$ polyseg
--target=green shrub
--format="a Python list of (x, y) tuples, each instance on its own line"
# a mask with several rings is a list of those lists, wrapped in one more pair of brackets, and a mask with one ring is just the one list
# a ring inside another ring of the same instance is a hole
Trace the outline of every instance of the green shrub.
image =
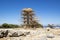
[(3, 25), (2, 23), (2, 28), (18, 28), (20, 26), (18, 25), (10, 24), (4, 23)]

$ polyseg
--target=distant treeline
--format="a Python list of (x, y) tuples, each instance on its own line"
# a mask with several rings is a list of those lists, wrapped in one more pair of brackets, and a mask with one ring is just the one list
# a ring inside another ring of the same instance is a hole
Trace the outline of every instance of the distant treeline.
[[(0, 28), (23, 28), (23, 25), (22, 25), (10, 24), (5, 23), (1, 25), (0, 24)], [(37, 23), (35, 27), (38, 28), (43, 28), (43, 25)], [(30, 26), (33, 27), (33, 26), (34, 25)]]
[(60, 27), (60, 25), (48, 24), (49, 25), (43, 27), (47, 27), (54, 28), (56, 27)]
[[(23, 28), (23, 25), (22, 25), (10, 24), (5, 23), (1, 25), (0, 24), (0, 28)], [(59, 25), (57, 25), (55, 26), (54, 24), (50, 25), (52, 24), (48, 24), (47, 26), (44, 26), (45, 27), (56, 28), (54, 27), (60, 27)], [(34, 27), (39, 28), (43, 28), (43, 24), (42, 26), (41, 24), (36, 24), (38, 25)], [(32, 25), (32, 27), (33, 27), (33, 26)]]
[(0, 25), (0, 28), (16, 28), (21, 27), (19, 25), (11, 24), (3, 23), (5, 24)]

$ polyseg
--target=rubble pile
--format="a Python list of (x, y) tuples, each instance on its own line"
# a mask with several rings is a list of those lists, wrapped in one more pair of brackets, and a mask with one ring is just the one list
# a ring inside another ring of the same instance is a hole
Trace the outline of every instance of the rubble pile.
[(60, 28), (59, 30), (57, 29), (49, 29), (49, 32), (48, 29), (35, 29), (37, 30), (29, 29), (0, 29), (0, 40), (60, 40), (60, 34), (59, 36), (60, 32)]

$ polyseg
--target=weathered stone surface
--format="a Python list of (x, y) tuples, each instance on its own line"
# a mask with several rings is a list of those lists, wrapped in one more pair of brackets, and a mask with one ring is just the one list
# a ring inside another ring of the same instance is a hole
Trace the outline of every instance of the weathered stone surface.
[(11, 37), (19, 37), (17, 32), (15, 32), (11, 35), (9, 36)]
[(47, 34), (47, 38), (54, 38), (55, 36), (51, 33), (49, 34)]
[[(8, 36), (7, 37), (0, 38), (0, 40), (60, 40), (60, 36), (58, 35), (60, 33), (60, 31), (57, 30), (56, 29), (50, 29), (50, 31), (48, 31), (44, 29), (37, 29), (37, 30), (32, 30), (32, 29), (7, 29), (5, 30), (5, 29), (3, 31), (0, 31), (0, 35), (1, 35), (1, 32), (3, 32), (4, 31), (5, 34), (6, 30), (8, 30)], [(8, 37), (13, 34), (15, 36), (18, 35), (19, 37)], [(2, 30), (0, 29), (0, 30)], [(59, 30), (60, 30), (60, 29)], [(15, 33), (16, 32), (16, 33)]]
[(17, 37), (14, 37), (10, 38), (10, 40), (21, 40), (21, 38)]
[(8, 30), (4, 31), (6, 30), (1, 30), (0, 33), (0, 38), (7, 37), (8, 33)]
[(29, 32), (24, 32), (24, 35), (29, 35), (31, 33)]
[(0, 30), (0, 38), (3, 38), (3, 33), (2, 35), (3, 30)]
[(0, 38), (3, 38), (3, 34), (0, 33)]

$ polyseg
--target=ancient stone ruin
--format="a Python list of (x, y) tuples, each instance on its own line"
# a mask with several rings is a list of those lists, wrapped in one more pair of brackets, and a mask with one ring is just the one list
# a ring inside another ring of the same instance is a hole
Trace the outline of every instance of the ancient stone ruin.
[(23, 20), (23, 23), (25, 28), (28, 28), (26, 27), (31, 28), (32, 27), (33, 29), (36, 25), (37, 27), (37, 22), (35, 18), (35, 15), (33, 9), (29, 8), (24, 8), (22, 11), (23, 18), (22, 16)]

